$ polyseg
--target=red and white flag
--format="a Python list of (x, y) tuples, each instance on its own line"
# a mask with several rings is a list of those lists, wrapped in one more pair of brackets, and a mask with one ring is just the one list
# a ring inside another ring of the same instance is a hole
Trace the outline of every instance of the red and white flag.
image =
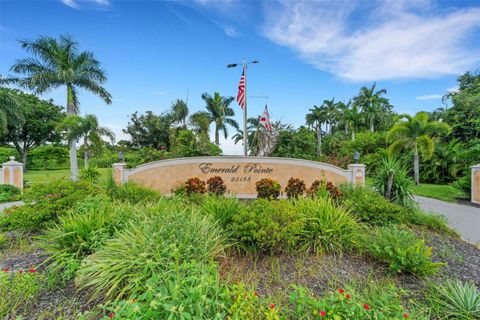
[(259, 120), (260, 124), (262, 124), (265, 128), (267, 131), (272, 132), (272, 124), (271, 126), (268, 110), (267, 105), (265, 105), (265, 108), (263, 113), (260, 117)]
[(243, 109), (245, 109), (246, 102), (245, 95), (245, 78), (244, 71), (243, 71), (239, 82), (238, 89), (237, 99), (236, 99), (239, 105)]

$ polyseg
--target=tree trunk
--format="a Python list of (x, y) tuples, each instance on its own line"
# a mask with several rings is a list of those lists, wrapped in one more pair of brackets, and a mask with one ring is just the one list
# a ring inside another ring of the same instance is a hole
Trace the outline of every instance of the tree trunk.
[[(70, 168), (71, 172), (71, 180), (73, 181), (77, 181), (78, 179), (78, 169), (77, 156), (76, 143), (75, 139), (69, 139), (68, 143), (69, 145)], [(72, 86), (71, 84), (67, 84), (67, 115), (74, 115), (75, 111), (73, 103)]]
[(23, 149), (21, 153), (21, 157), (23, 165), (23, 171), (26, 172), (27, 156), (27, 152), (29, 152), (25, 149)]
[(356, 140), (355, 139), (355, 131), (352, 127), (352, 141)]
[(386, 192), (385, 193), (385, 198), (390, 201), (391, 199), (391, 194), (393, 183), (393, 173), (390, 173), (388, 176)]
[(419, 185), (419, 160), (418, 147), (416, 142), (415, 141), (414, 148), (414, 174), (415, 184), (418, 185)]
[(374, 132), (374, 120), (372, 117), (370, 120), (370, 131), (373, 132)]
[[(218, 147), (219, 145), (219, 131), (217, 127), (215, 130), (215, 143)], [(246, 143), (245, 140), (244, 143)]]
[(320, 157), (322, 153), (321, 149), (322, 147), (322, 141), (321, 130), (321, 126), (318, 126), (317, 129), (317, 157)]
[(86, 169), (88, 168), (89, 150), (88, 140), (86, 136), (84, 138), (84, 168)]

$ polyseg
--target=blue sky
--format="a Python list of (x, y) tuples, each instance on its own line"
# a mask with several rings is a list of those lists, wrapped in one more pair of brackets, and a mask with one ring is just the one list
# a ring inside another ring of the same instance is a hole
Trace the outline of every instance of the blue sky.
[[(226, 69), (226, 64), (241, 61), (244, 57), (261, 61), (249, 68), (248, 93), (254, 96), (268, 96), (268, 99), (249, 99), (249, 116), (257, 116), (262, 112), (264, 103), (268, 102), (271, 118), (296, 125), (303, 124), (305, 114), (310, 107), (327, 99), (346, 100), (356, 94), (361, 86), (369, 86), (376, 81), (378, 86), (387, 89), (388, 96), (398, 112), (413, 113), (420, 110), (432, 110), (441, 106), (441, 97), (446, 91), (455, 89), (457, 75), (480, 66), (480, 4), (476, 1), (343, 1), (185, 1), (181, 2), (93, 0), (5, 1), (0, 3), (0, 74), (7, 75), (14, 60), (27, 55), (18, 45), (18, 39), (34, 39), (40, 35), (56, 36), (67, 32), (79, 41), (81, 50), (93, 51), (108, 73), (109, 79), (106, 86), (113, 96), (113, 104), (109, 106), (90, 94), (82, 92), (80, 96), (82, 114), (95, 113), (103, 125), (110, 126), (117, 134), (117, 139), (126, 138), (121, 132), (132, 112), (151, 110), (158, 113), (168, 110), (175, 99), (189, 97), (188, 104), (192, 112), (202, 109), (201, 93), (218, 91), (223, 95), (235, 95), (241, 69)], [(59, 89), (43, 96), (65, 106), (65, 93)], [(241, 153), (242, 147), (229, 141), (221, 141), (226, 154)], [(239, 123), (241, 119), (241, 109), (235, 106)]]

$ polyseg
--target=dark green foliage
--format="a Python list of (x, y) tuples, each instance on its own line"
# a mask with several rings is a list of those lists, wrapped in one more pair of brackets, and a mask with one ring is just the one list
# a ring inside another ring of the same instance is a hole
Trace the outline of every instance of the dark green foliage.
[(400, 164), (397, 160), (390, 158), (383, 158), (374, 177), (374, 186), (376, 190), (391, 202), (405, 206), (409, 206), (413, 204), (412, 182), (407, 175), (407, 171)]
[(171, 150), (172, 154), (176, 157), (184, 157), (207, 156), (219, 156), (222, 152), (220, 148), (216, 145), (210, 142), (204, 135), (196, 134), (193, 130), (181, 129), (173, 137), (172, 147)]
[(314, 131), (307, 128), (302, 125), (299, 129), (293, 129), (292, 127), (288, 127), (281, 131), (278, 136), (275, 148), (272, 153), (272, 156), (281, 157), (307, 159), (313, 160), (316, 159), (316, 136)]
[(280, 184), (276, 181), (271, 179), (264, 178), (256, 182), (257, 197), (259, 198), (272, 199), (277, 199), (280, 194), (281, 188)]
[(132, 114), (126, 129), (123, 129), (123, 132), (131, 136), (131, 143), (133, 147), (140, 148), (145, 148), (143, 147), (152, 148), (158, 150), (170, 150), (170, 128), (174, 118), (168, 113), (157, 115), (150, 111), (148, 111), (144, 114), (138, 115), (138, 111)]
[(390, 272), (394, 274), (403, 273), (409, 273), (420, 276), (429, 275), (435, 273), (445, 264), (431, 261), (432, 248), (425, 245), (424, 240), (419, 239), (417, 235), (409, 231), (399, 229), (396, 227), (382, 227), (372, 230), (370, 234), (364, 236), (360, 242), (360, 250), (380, 261), (384, 262), (389, 268)]
[(0, 202), (7, 202), (19, 200), (18, 199), (21, 193), (21, 190), (12, 185), (6, 185), (2, 184), (4, 185), (0, 185)]
[(133, 204), (148, 202), (156, 202), (161, 199), (162, 195), (157, 191), (139, 185), (134, 182), (128, 182), (120, 186), (117, 186), (113, 184), (109, 185), (108, 192), (111, 198), (116, 200), (129, 202)]
[(99, 195), (103, 193), (101, 189), (87, 182), (75, 182), (60, 180), (56, 180), (45, 184), (37, 184), (26, 190), (23, 198), (26, 204), (22, 206), (7, 209), (4, 216), (0, 219), (0, 227), (7, 229), (36, 230), (40, 230), (56, 222), (59, 217), (64, 215), (78, 202), (85, 199), (88, 196), (95, 195)]
[(285, 192), (288, 198), (297, 198), (301, 196), (305, 193), (305, 189), (306, 190), (304, 181), (300, 179), (291, 177), (288, 182), (286, 187), (285, 188)]
[(350, 185), (342, 185), (341, 188), (343, 195), (341, 199), (342, 204), (352, 212), (360, 221), (373, 225), (386, 225), (404, 222), (405, 218), (406, 209), (398, 205), (391, 203), (383, 198), (384, 197), (376, 193), (365, 188), (349, 186)]
[(224, 194), (227, 190), (223, 180), (220, 176), (216, 176), (209, 178), (206, 183), (207, 183), (207, 189), (210, 194), (213, 194), (219, 196)]
[(290, 251), (297, 245), (304, 225), (304, 222), (300, 214), (295, 209), (291, 202), (285, 201), (269, 201), (265, 199), (258, 199), (250, 205), (247, 210), (241, 210), (233, 217), (232, 232), (232, 236), (240, 242), (239, 246), (245, 249), (269, 253)]
[(68, 168), (69, 164), (69, 158), (68, 149), (66, 146), (58, 145), (44, 145), (36, 148), (30, 151), (27, 161), (27, 169), (39, 169), (43, 170), (50, 169), (57, 169)]

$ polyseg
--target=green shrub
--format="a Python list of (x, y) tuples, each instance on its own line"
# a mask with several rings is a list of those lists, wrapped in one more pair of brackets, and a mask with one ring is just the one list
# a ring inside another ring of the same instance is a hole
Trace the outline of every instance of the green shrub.
[(28, 310), (31, 306), (32, 302), (36, 299), (41, 288), (41, 276), (36, 271), (36, 269), (24, 270), (20, 270), (15, 273), (6, 268), (0, 271), (0, 318), (5, 319), (14, 319), (16, 315), (19, 315)]
[(139, 320), (160, 319), (227, 319), (228, 292), (226, 286), (221, 283), (215, 266), (208, 267), (195, 262), (186, 262), (180, 265), (171, 264), (168, 269), (176, 272), (168, 272), (163, 275), (155, 273), (145, 284), (147, 290), (130, 296), (129, 299), (111, 303), (107, 308), (108, 312), (104, 319), (109, 319), (109, 315), (114, 314), (114, 318), (123, 319), (135, 319)]
[(156, 202), (160, 200), (162, 196), (158, 191), (148, 188), (141, 186), (134, 182), (128, 182), (120, 186), (113, 185), (109, 187), (109, 194), (112, 199), (129, 202), (133, 204), (149, 202)]
[(239, 214), (248, 208), (236, 198), (218, 197), (206, 197), (202, 203), (200, 207), (201, 212), (204, 214), (210, 215), (214, 220), (218, 221), (221, 226), (230, 233), (234, 217)]
[(285, 189), (285, 192), (288, 198), (297, 198), (303, 195), (306, 190), (305, 184), (303, 180), (296, 178), (291, 177), (289, 180)]
[(458, 280), (447, 280), (446, 282), (439, 284), (432, 285), (427, 296), (430, 305), (435, 314), (440, 318), (457, 319), (480, 319), (480, 293), (473, 283), (463, 283)]
[(91, 298), (93, 299), (103, 296), (107, 298), (120, 298), (139, 293), (144, 290), (146, 281), (156, 274), (163, 275), (168, 272), (173, 272), (170, 268), (171, 264), (181, 265), (185, 262), (196, 261), (200, 263), (207, 262), (223, 251), (225, 246), (223, 234), (221, 228), (214, 223), (210, 217), (201, 215), (197, 210), (187, 210), (178, 205), (172, 206), (166, 202), (162, 202), (146, 211), (145, 215), (127, 223), (126, 227), (117, 233), (115, 238), (106, 241), (104, 245), (91, 255), (85, 258), (83, 263), (77, 273), (76, 281), (80, 288), (91, 288)]
[(5, 233), (0, 232), (0, 249), (6, 245), (9, 241), (9, 239)]
[(5, 202), (9, 202), (18, 200), (21, 193), (20, 189), (12, 185), (8, 185), (4, 184), (0, 186), (0, 203)]
[(426, 213), (417, 208), (413, 208), (408, 210), (405, 218), (406, 222), (412, 225), (416, 225), (421, 226), (436, 232), (441, 231), (451, 235), (456, 236), (457, 235), (456, 231), (448, 227), (447, 221), (446, 217), (438, 215)]
[(385, 225), (405, 222), (406, 209), (398, 205), (391, 203), (375, 192), (364, 188), (347, 185), (341, 185), (341, 191), (343, 195), (340, 200), (344, 207), (348, 208), (352, 214), (356, 216), (361, 221), (373, 225)]
[(210, 178), (209, 178), (206, 183), (207, 183), (207, 189), (210, 194), (213, 194), (219, 196), (225, 194), (225, 193), (227, 189), (223, 180), (220, 176), (215, 176)]
[(341, 207), (336, 207), (330, 198), (305, 198), (296, 200), (293, 204), (296, 211), (305, 219), (305, 223), (302, 234), (302, 240), (306, 249), (312, 249), (316, 252), (322, 251), (331, 252), (339, 252), (346, 248), (352, 248), (356, 243), (355, 238), (359, 228), (357, 223), (352, 215), (348, 211)]
[(98, 195), (104, 193), (101, 189), (87, 182), (76, 182), (56, 180), (45, 184), (37, 184), (26, 190), (24, 195), (24, 199), (27, 203), (22, 206), (9, 208), (5, 210), (5, 214), (0, 220), (0, 227), (6, 229), (15, 229), (31, 231), (32, 230), (40, 230), (55, 223), (59, 216), (65, 215), (76, 203), (92, 195)]
[(307, 192), (307, 195), (311, 197), (316, 197), (314, 196), (323, 197), (330, 196), (332, 199), (336, 201), (337, 200), (343, 195), (338, 186), (335, 185), (331, 182), (327, 182), (323, 180), (315, 180), (310, 187)]
[(247, 210), (242, 210), (237, 214), (233, 216), (232, 235), (239, 243), (239, 247), (247, 249), (270, 253), (275, 252), (285, 252), (295, 248), (298, 243), (304, 224), (303, 219), (295, 209), (291, 202), (284, 200), (273, 202), (263, 199), (258, 199), (249, 206)]
[(370, 234), (364, 236), (360, 244), (360, 249), (364, 252), (378, 260), (387, 264), (390, 270), (393, 274), (402, 273), (409, 273), (420, 276), (434, 274), (445, 264), (431, 261), (432, 248), (425, 245), (424, 240), (420, 239), (410, 231), (399, 229), (395, 227), (381, 227), (373, 230)]
[(465, 194), (469, 196), (471, 193), (471, 186), (472, 182), (471, 175), (469, 171), (466, 172), (468, 173), (456, 180), (453, 185), (464, 192), (465, 192)]
[(203, 194), (207, 191), (205, 182), (196, 177), (192, 177), (194, 178), (189, 178), (185, 183), (185, 191), (186, 195)]
[(280, 184), (276, 181), (271, 179), (264, 178), (256, 182), (256, 186), (257, 196), (258, 198), (273, 199), (277, 199), (280, 194), (281, 188)]
[(105, 196), (91, 197), (80, 202), (74, 207), (70, 213), (59, 218), (59, 222), (45, 232), (40, 238), (41, 242), (40, 246), (50, 255), (49, 271), (53, 272), (62, 273), (65, 279), (71, 278), (79, 266), (82, 259), (86, 256), (91, 254), (107, 240), (111, 238), (117, 230), (122, 229), (124, 225), (135, 212), (136, 208), (130, 205), (118, 203), (113, 203)]
[(80, 179), (91, 183), (97, 183), (101, 175), (101, 174), (97, 167), (95, 166), (88, 166), (88, 167), (81, 170), (80, 175)]

